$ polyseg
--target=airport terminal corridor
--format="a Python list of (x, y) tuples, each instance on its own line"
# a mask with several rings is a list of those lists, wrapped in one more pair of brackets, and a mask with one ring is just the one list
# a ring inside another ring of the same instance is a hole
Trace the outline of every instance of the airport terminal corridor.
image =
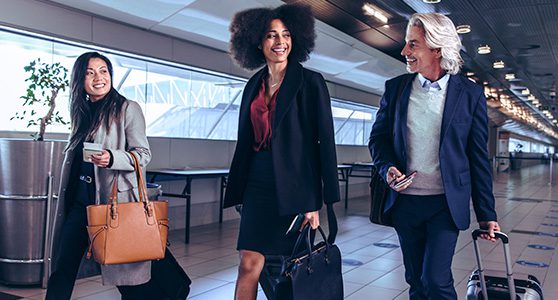
[[(504, 231), (509, 235), (515, 278), (533, 274), (542, 282), (545, 297), (550, 300), (558, 291), (558, 258), (555, 249), (558, 245), (558, 170), (554, 167), (553, 186), (549, 185), (549, 165), (538, 165), (507, 173), (497, 173), (494, 179), (494, 190), (499, 221)], [(342, 251), (345, 300), (376, 299), (408, 299), (407, 285), (404, 280), (404, 271), (396, 234), (393, 229), (372, 224), (368, 220), (369, 203), (367, 197), (349, 198), (349, 207), (346, 211), (341, 203), (335, 204), (339, 223), (339, 232), (336, 243)], [(199, 300), (218, 300), (232, 299), (239, 260), (236, 245), (239, 220), (192, 227), (190, 244), (184, 244), (184, 230), (175, 230), (170, 234), (171, 250), (193, 281), (188, 299)], [(470, 230), (460, 233), (452, 268), (459, 299), (465, 299), (468, 277), (476, 266)], [(115, 287), (101, 285), (99, 276), (77, 280), (72, 299), (89, 300), (117, 300), (120, 296)], [(486, 270), (504, 271), (502, 243), (495, 244), (481, 240), (480, 245)], [(19, 288), (0, 285), (0, 300), (21, 299), (42, 300), (46, 291), (39, 288)], [(260, 288), (257, 299), (266, 299)], [(321, 221), (325, 222), (326, 218), (322, 210)]]

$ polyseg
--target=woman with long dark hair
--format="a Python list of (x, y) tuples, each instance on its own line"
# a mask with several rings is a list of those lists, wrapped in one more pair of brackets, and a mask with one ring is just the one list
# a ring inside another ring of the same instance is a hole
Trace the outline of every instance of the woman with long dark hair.
[[(137, 195), (137, 184), (131, 156), (127, 151), (134, 152), (139, 158), (141, 167), (145, 167), (151, 159), (151, 155), (145, 131), (145, 120), (139, 104), (126, 99), (115, 90), (112, 83), (113, 73), (112, 65), (108, 58), (96, 52), (87, 52), (77, 58), (72, 71), (70, 96), (71, 130), (69, 142), (65, 150), (65, 157), (62, 171), (57, 212), (54, 228), (54, 254), (53, 271), (49, 279), (46, 299), (70, 299), (81, 259), (88, 245), (86, 206), (108, 200), (113, 180), (118, 182), (118, 202), (132, 201)], [(136, 263), (101, 266), (103, 285), (116, 285), (123, 299), (148, 299), (144, 289), (151, 276), (151, 262), (140, 262)], [(98, 143), (102, 145), (102, 152), (92, 155), (86, 159), (83, 155), (84, 142)]]
[(240, 253), (240, 262), (235, 294), (235, 299), (255, 299), (259, 277), (265, 261), (265, 255), (288, 255), (292, 250), (297, 235), (285, 236), (290, 224), (296, 214), (304, 214), (303, 226), (308, 222), (314, 230), (319, 224), (319, 211), (323, 203), (330, 204), (339, 201), (339, 192), (333, 124), (330, 99), (324, 79), (321, 74), (303, 68), (300, 63), (307, 60), (314, 46), (315, 37), (313, 16), (309, 7), (298, 5), (283, 5), (274, 9), (259, 8), (246, 10), (236, 14), (230, 27), (231, 35), (231, 53), (236, 62), (247, 69), (263, 68), (250, 78), (244, 90), (240, 109), (238, 139), (231, 167), (225, 200), (225, 207), (243, 203), (240, 230), (237, 247)]

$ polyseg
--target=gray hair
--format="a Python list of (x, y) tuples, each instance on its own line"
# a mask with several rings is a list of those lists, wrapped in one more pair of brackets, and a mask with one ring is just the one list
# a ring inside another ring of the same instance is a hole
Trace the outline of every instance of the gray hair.
[(441, 54), (442, 58), (440, 63), (440, 67), (453, 75), (457, 74), (463, 64), (463, 60), (460, 54), (460, 50), (462, 46), (461, 41), (458, 35), (454, 24), (447, 16), (437, 13), (414, 13), (410, 19), (407, 28), (407, 34), (413, 25), (415, 26), (423, 28), (425, 33), (425, 38), (427, 46), (432, 49), (441, 49)]

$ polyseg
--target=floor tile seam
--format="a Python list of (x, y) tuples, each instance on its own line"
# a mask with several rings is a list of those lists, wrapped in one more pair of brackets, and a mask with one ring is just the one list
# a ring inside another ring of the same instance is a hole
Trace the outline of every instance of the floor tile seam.
[[(218, 269), (214, 270), (213, 272), (202, 275), (198, 275), (198, 278), (205, 277), (209, 275), (217, 273), (225, 270), (234, 266), (235, 266), (234, 264)], [(210, 278), (213, 279), (221, 281), (226, 281), (220, 279)], [(238, 265), (237, 263), (236, 265)]]
[[(217, 289), (222, 287), (228, 284), (230, 284), (230, 282), (225, 282), (227, 281), (218, 280), (224, 282), (224, 284), (218, 286), (205, 291), (194, 295), (195, 294), (190, 294), (189, 293), (188, 298), (192, 297), (196, 297), (204, 294)], [(209, 279), (216, 280), (212, 278), (211, 278)]]
[[(76, 299), (76, 300), (92, 296), (96, 294), (99, 294), (117, 287), (110, 285), (104, 285), (100, 284), (98, 285), (104, 288), (102, 290), (98, 290), (93, 293), (85, 294), (82, 296), (75, 298), (72, 297), (72, 299)], [(75, 292), (75, 289), (74, 290)]]

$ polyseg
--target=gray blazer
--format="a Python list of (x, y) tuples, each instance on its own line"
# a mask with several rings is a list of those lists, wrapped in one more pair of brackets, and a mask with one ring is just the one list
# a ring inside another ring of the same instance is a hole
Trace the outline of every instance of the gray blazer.
[[(94, 167), (96, 190), (96, 203), (104, 203), (108, 201), (114, 177), (118, 179), (118, 202), (129, 202), (137, 198), (137, 181), (134, 171), (132, 158), (125, 151), (131, 151), (137, 154), (140, 160), (140, 164), (144, 169), (151, 159), (151, 154), (146, 134), (146, 128), (144, 116), (138, 103), (128, 100), (124, 103), (121, 122), (112, 123), (110, 130), (101, 125), (93, 142), (102, 144), (104, 149), (110, 150), (113, 156), (113, 165), (109, 168), (102, 168)], [(137, 263), (101, 266), (103, 285), (138, 285), (150, 280), (151, 262), (139, 262)], [(61, 229), (64, 219), (66, 208), (65, 192), (70, 180), (71, 164), (75, 155), (74, 151), (66, 151), (62, 169), (59, 196), (56, 207), (56, 215), (54, 219), (53, 234), (53, 245), (52, 250), (56, 251), (59, 242)], [(56, 264), (57, 260), (52, 262)]]

